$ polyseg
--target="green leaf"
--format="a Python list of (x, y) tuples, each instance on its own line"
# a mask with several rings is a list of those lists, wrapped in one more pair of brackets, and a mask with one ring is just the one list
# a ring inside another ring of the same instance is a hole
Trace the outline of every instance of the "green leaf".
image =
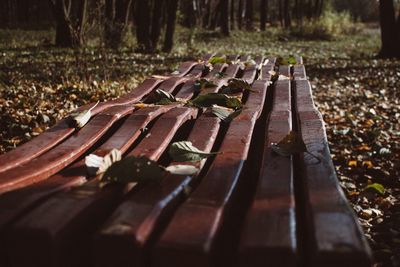
[(131, 156), (125, 158), (122, 160), (113, 163), (105, 172), (101, 178), (101, 182), (104, 184), (111, 183), (123, 183), (123, 184), (135, 182), (139, 183), (144, 182), (155, 182), (159, 181), (163, 178), (164, 174), (163, 168), (159, 166), (156, 162), (149, 159), (145, 157), (137, 157)]
[(210, 81), (206, 79), (203, 78), (198, 80), (195, 83), (195, 88), (198, 90), (202, 90), (206, 88), (216, 87), (217, 85), (211, 81)]
[(169, 150), (169, 154), (173, 160), (173, 161), (180, 162), (195, 161), (199, 161), (205, 158), (207, 158), (214, 155), (219, 153), (214, 152), (208, 153), (200, 150), (193, 146), (191, 142), (189, 141), (182, 141), (178, 142), (175, 142), (171, 145)]
[(213, 114), (224, 122), (228, 123), (230, 122), (241, 113), (242, 109), (236, 110), (236, 111), (229, 109), (217, 106), (214, 105), (211, 110), (211, 111)]
[(271, 146), (272, 150), (276, 153), (280, 155), (285, 157), (304, 152), (308, 152), (306, 146), (303, 141), (295, 132), (292, 131), (280, 141), (276, 144), (277, 143), (272, 143)]
[(242, 92), (245, 90), (248, 90), (254, 92), (256, 91), (252, 90), (251, 85), (246, 81), (242, 79), (233, 78), (233, 79), (228, 80), (228, 85), (220, 92), (224, 93), (229, 94), (235, 93)]
[(214, 105), (222, 106), (235, 109), (235, 110), (241, 108), (242, 106), (241, 100), (235, 97), (230, 97), (225, 94), (215, 93), (208, 93), (210, 94), (201, 95), (197, 97), (193, 100), (190, 102), (194, 105), (198, 107), (210, 107)]
[(366, 186), (364, 190), (370, 190), (370, 189), (374, 190), (383, 195), (385, 193), (385, 189), (383, 185), (378, 183), (374, 183), (372, 184), (368, 184), (370, 185)]
[(289, 57), (285, 58), (281, 58), (280, 61), (280, 65), (293, 65), (297, 64), (297, 61), (295, 57), (291, 55)]
[(223, 57), (214, 56), (212, 57), (208, 60), (208, 64), (209, 63), (213, 65), (216, 64), (222, 64), (227, 63), (227, 59), (224, 55)]

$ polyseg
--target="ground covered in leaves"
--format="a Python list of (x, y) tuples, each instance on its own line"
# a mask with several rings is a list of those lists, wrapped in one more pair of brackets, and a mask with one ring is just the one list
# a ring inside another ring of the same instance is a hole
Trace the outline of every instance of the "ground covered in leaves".
[(133, 52), (134, 42), (119, 51), (110, 51), (95, 45), (77, 50), (57, 49), (48, 44), (54, 33), (48, 32), (0, 31), (0, 128), (0, 153), (4, 153), (38, 135), (78, 106), (90, 102), (114, 98), (132, 89), (147, 76), (166, 73), (173, 70), (181, 61), (197, 57), (209, 51), (217, 51), (225, 54), (238, 53), (242, 54), (287, 56), (293, 54), (303, 56), (314, 91), (316, 102), (327, 124), (327, 131), (334, 162), (342, 185), (356, 212), (369, 240), (376, 259), (376, 266), (400, 266), (400, 146), (400, 61), (375, 59), (379, 46), (379, 29), (371, 27), (366, 27), (351, 36), (339, 37), (330, 41), (306, 40), (293, 39), (288, 35), (275, 30), (251, 33), (233, 32), (231, 37), (223, 38), (212, 32), (187, 32), (180, 30), (177, 35), (176, 46), (172, 54), (143, 55)]

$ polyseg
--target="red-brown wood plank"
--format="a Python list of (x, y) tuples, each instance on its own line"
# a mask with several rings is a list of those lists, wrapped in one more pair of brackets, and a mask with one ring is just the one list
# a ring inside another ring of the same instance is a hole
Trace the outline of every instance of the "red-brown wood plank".
[[(0, 195), (0, 233), (13, 221), (34, 206), (40, 201), (51, 195), (60, 191), (67, 190), (74, 186), (78, 186), (86, 182), (87, 170), (83, 159), (59, 173), (54, 175), (43, 181), (25, 188)], [(173, 106), (164, 106), (160, 107), (151, 107), (141, 109), (135, 112), (126, 119), (121, 126), (108, 140), (92, 153), (102, 157), (114, 148), (120, 150), (123, 154), (139, 136), (147, 125), (158, 116), (173, 108)]]
[[(80, 132), (87, 132), (92, 123), (90, 122), (82, 129), (78, 132), (77, 136), (81, 136), (81, 143), (86, 144), (86, 146), (78, 145), (74, 136), (65, 141), (66, 145), (62, 144), (54, 150), (50, 151), (46, 154), (39, 157), (30, 162), (25, 161), (25, 165), (20, 163), (13, 169), (1, 173), (8, 178), (0, 180), (0, 193), (26, 186), (44, 179), (60, 170), (78, 157), (87, 149), (102, 135), (119, 118), (119, 114), (109, 121), (111, 124), (104, 124), (104, 128), (102, 132), (97, 135), (92, 136), (97, 138), (83, 142), (83, 137), (91, 138), (91, 137), (80, 134)], [(190, 78), (182, 77), (173, 77), (163, 81), (158, 88), (171, 93)], [(106, 108), (115, 109), (119, 106), (123, 109), (123, 103), (127, 103), (126, 105), (136, 102), (136, 100), (131, 103), (128, 99), (122, 100), (113, 105), (112, 101), (101, 103), (92, 111), (93, 114), (102, 113)], [(149, 79), (144, 82), (141, 87), (137, 88), (142, 96), (146, 95), (157, 86), (160, 82), (154, 79)], [(202, 74), (204, 69), (204, 65), (198, 64), (189, 72), (190, 77), (200, 77)], [(37, 166), (38, 163), (42, 167), (38, 169), (34, 168), (35, 172), (32, 171), (29, 166)], [(66, 128), (68, 133), (71, 134), (75, 130), (71, 128)], [(41, 165), (37, 161), (43, 158)], [(39, 151), (39, 149), (37, 148), (31, 151)], [(76, 144), (69, 145), (74, 142)], [(60, 153), (64, 153), (64, 155), (60, 155)], [(105, 123), (104, 118), (102, 123)]]
[[(51, 128), (29, 142), (20, 146), (17, 148), (7, 153), (0, 156), (0, 173), (15, 167), (36, 157), (44, 153), (64, 140), (72, 134), (76, 129), (69, 127), (66, 119), (64, 119)], [(99, 103), (92, 112), (93, 115), (97, 114), (106, 109), (114, 105), (123, 105), (133, 103), (138, 101), (148, 94), (158, 85), (163, 81), (150, 78), (146, 80), (131, 92), (115, 100), (106, 102)], [(199, 64), (195, 62), (183, 62), (178, 68), (179, 74), (174, 76), (181, 77), (185, 75), (194, 68), (194, 69), (199, 68)], [(77, 109), (77, 112), (87, 109), (94, 105), (93, 102), (92, 104), (86, 105)]]
[[(192, 78), (184, 84), (184, 85), (179, 91), (176, 95), (176, 97), (186, 99), (191, 99), (198, 90), (195, 85), (195, 84), (198, 79), (194, 78)], [(214, 79), (215, 81), (215, 74), (219, 72), (223, 72), (227, 65), (225, 64), (216, 64), (213, 70), (206, 75), (205, 78), (210, 79)]]
[(337, 178), (330, 154), (323, 119), (310, 100), (312, 96), (310, 83), (306, 80), (295, 81), (296, 89), (296, 107), (298, 123), (303, 140), (307, 147), (308, 151), (320, 159), (319, 161), (307, 153), (302, 154), (300, 158), (300, 179), (303, 186), (303, 196), (305, 203), (305, 221), (303, 225), (306, 229), (307, 236), (305, 265), (314, 267), (353, 266), (362, 267), (371, 266), (370, 256), (370, 250), (358, 224), (355, 215), (351, 209), (339, 184)]
[[(124, 199), (124, 202), (116, 209), (111, 217), (97, 235), (93, 243), (95, 248), (94, 253), (96, 266), (145, 266), (149, 258), (150, 251), (147, 248), (152, 238), (154, 238), (158, 228), (166, 224), (174, 209), (178, 205), (182, 198), (184, 193), (197, 176), (189, 176), (167, 175), (160, 184), (149, 185)], [(211, 117), (202, 115), (197, 121), (188, 139), (197, 147), (205, 151), (210, 151), (214, 142), (219, 129), (219, 119), (215, 117)], [(184, 164), (197, 165), (198, 169), (202, 167), (204, 163), (196, 162), (195, 164), (191, 163), (179, 163)]]
[[(54, 126), (26, 144), (24, 144), (9, 152), (0, 156), (0, 172), (2, 172), (15, 167), (36, 157), (44, 153), (58, 144), (73, 133), (76, 129), (69, 127), (67, 120), (62, 120)], [(133, 103), (138, 101), (148, 94), (158, 85), (163, 81), (150, 78), (146, 80), (131, 92), (115, 100), (101, 103), (92, 111), (93, 115), (94, 115), (114, 105), (123, 105)], [(177, 77), (181, 77), (185, 75), (193, 68), (199, 68), (199, 65), (204, 65), (193, 62), (184, 62), (178, 67), (179, 75), (174, 75)], [(94, 104), (90, 104), (79, 108), (77, 112), (90, 108)]]
[[(90, 258), (82, 246), (84, 242), (88, 247), (90, 238), (89, 234), (94, 231), (111, 211), (115, 204), (124, 194), (128, 186), (112, 185), (103, 189), (99, 189), (98, 182), (94, 180), (67, 192), (55, 195), (15, 223), (7, 233), (8, 253), (9, 259), (13, 266), (25, 266), (29, 265), (40, 266), (87, 266)], [(197, 109), (179, 107), (169, 111), (161, 117), (151, 129), (149, 137), (142, 140), (139, 144), (129, 155), (139, 156), (144, 155), (156, 161), (161, 155), (180, 126), (186, 121), (196, 115)], [(20, 257), (21, 253), (25, 257)]]
[(71, 163), (80, 156), (96, 142), (100, 137), (104, 135), (107, 131), (117, 120), (133, 111), (133, 106), (129, 105), (127, 106), (116, 106), (102, 112), (96, 116), (76, 134), (72, 136), (54, 149), (32, 160), (7, 171), (3, 172), (0, 182), (0, 193), (2, 193), (19, 188), (27, 186), (45, 179), (57, 172)]
[(288, 267), (296, 265), (296, 252), (297, 248), (296, 239), (296, 224), (294, 199), (293, 170), (292, 157), (282, 157), (274, 154), (271, 148), (271, 143), (277, 143), (287, 135), (292, 129), (291, 100), (290, 81), (277, 81), (274, 92), (273, 105), (266, 131), (262, 165), (261, 164), (260, 175), (255, 196), (246, 218), (240, 244), (239, 261), (241, 267), (249, 266), (256, 267), (269, 265), (279, 267)]
[[(246, 160), (254, 125), (257, 117), (262, 110), (263, 106), (255, 107), (254, 105), (252, 109), (245, 108), (241, 114), (232, 121), (222, 143), (219, 151), (223, 153), (217, 155), (206, 175), (198, 186), (183, 205), (179, 207), (171, 221), (155, 247), (152, 256), (152, 266), (172, 266), (176, 267), (183, 266), (211, 266), (213, 263), (213, 251), (216, 239), (222, 223), (232, 193), (239, 177), (245, 160)], [(250, 92), (247, 100), (250, 105), (254, 101), (259, 101), (258, 98), (265, 97), (266, 89), (268, 85), (266, 81), (256, 81), (252, 88), (257, 92)]]
[[(132, 265), (137, 266), (144, 266), (149, 259), (149, 252), (148, 247), (151, 240), (157, 233), (157, 229), (161, 227), (169, 218), (180, 201), (187, 187), (192, 185), (196, 180), (196, 176), (184, 176), (168, 175), (160, 185), (149, 185), (134, 194), (126, 197), (124, 201), (116, 210), (97, 236), (94, 242), (96, 248), (95, 252), (96, 266), (128, 266)], [(207, 114), (202, 114), (195, 124), (188, 139), (198, 148), (205, 151), (210, 151), (214, 142), (219, 129), (220, 120), (215, 117), (211, 117)], [(216, 86), (212, 88), (207, 88), (207, 92), (217, 92), (225, 82), (221, 79), (215, 79), (214, 74), (210, 74), (209, 79), (215, 80)], [(235, 76), (239, 69), (238, 65), (231, 67), (228, 74), (224, 76), (224, 80)], [(200, 162), (172, 163), (173, 164), (188, 164), (193, 165), (201, 169), (204, 164), (204, 160)], [(220, 71), (226, 66), (222, 65), (214, 66), (216, 71)], [(122, 224), (126, 231), (120, 231)], [(222, 68), (219, 70), (215, 67)]]
[(298, 64), (297, 64), (293, 66), (293, 79), (296, 80), (302, 80), (307, 79), (306, 73), (304, 65)]
[(287, 77), (291, 77), (291, 70), (290, 65), (280, 65), (279, 68), (279, 75), (283, 75)]
[(276, 58), (274, 57), (268, 57), (264, 63), (265, 64), (260, 73), (260, 78), (262, 79), (271, 80), (272, 73), (273, 73), (276, 61)]

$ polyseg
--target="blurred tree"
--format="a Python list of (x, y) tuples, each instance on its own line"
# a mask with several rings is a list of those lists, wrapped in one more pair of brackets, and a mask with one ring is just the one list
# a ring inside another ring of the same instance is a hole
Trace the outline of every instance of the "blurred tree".
[(245, 0), (240, 0), (238, 1), (237, 14), (237, 25), (240, 31), (242, 28), (243, 18), (244, 14), (244, 10), (243, 6), (244, 2), (243, 1)]
[(253, 0), (246, 0), (245, 16), (246, 24), (246, 30), (251, 31), (253, 30), (253, 21), (254, 17), (253, 8)]
[(118, 48), (121, 44), (123, 39), (123, 35), (127, 26), (128, 22), (129, 13), (132, 0), (105, 0), (105, 16), (106, 18), (104, 30), (105, 30), (105, 43), (107, 47)]
[(221, 31), (223, 35), (228, 36), (229, 36), (229, 0), (220, 0), (221, 19)]
[(178, 5), (178, 0), (166, 0), (167, 10), (167, 19), (165, 35), (163, 50), (165, 52), (169, 52), (172, 50), (173, 44), (173, 37), (175, 29), (176, 20), (176, 16)]
[(153, 49), (152, 48), (150, 37), (150, 12), (149, 1), (147, 0), (137, 0), (136, 2), (135, 11), (136, 31), (137, 45), (138, 43), (137, 51), (142, 52), (149, 52)]
[[(165, 0), (158, 0), (154, 1), (153, 0), (152, 19), (151, 30), (150, 34), (151, 40), (151, 50), (152, 52), (156, 50), (157, 49), (157, 45), (159, 41), (161, 32), (163, 15), (165, 8), (164, 9), (164, 4)], [(193, 21), (188, 21), (188, 23), (193, 23)], [(195, 24), (195, 19), (194, 22)]]
[(266, 27), (267, 16), (268, 12), (268, 0), (261, 0), (260, 3), (260, 29), (261, 31), (265, 31)]
[(86, 19), (87, 9), (87, 0), (49, 0), (50, 5), (51, 5), (56, 23), (56, 46), (69, 47), (78, 47), (82, 45), (84, 41), (84, 28)]
[(381, 49), (379, 55), (381, 57), (387, 58), (394, 57), (400, 57), (400, 44), (399, 40), (400, 38), (398, 33), (399, 31), (396, 27), (396, 22), (394, 4), (393, 0), (380, 0), (379, 3), (380, 16), (381, 36), (381, 40), (382, 44)]
[(289, 9), (290, 5), (290, 4), (289, 0), (284, 0), (283, 5), (283, 15), (284, 25), (287, 29), (288, 28), (291, 26), (290, 7)]

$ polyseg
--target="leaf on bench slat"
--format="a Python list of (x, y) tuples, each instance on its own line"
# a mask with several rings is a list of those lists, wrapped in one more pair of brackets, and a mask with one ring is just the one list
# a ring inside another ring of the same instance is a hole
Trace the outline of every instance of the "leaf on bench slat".
[(202, 79), (197, 80), (194, 85), (196, 89), (201, 91), (202, 90), (206, 88), (214, 87), (218, 86), (216, 84), (209, 80), (204, 78), (200, 78)]
[(193, 145), (190, 141), (181, 141), (179, 142), (175, 142), (171, 145), (169, 150), (169, 154), (173, 160), (174, 161), (178, 162), (199, 161), (205, 158), (218, 154), (218, 152), (214, 152), (208, 153), (200, 150), (194, 146)]
[(219, 93), (208, 93), (210, 94), (201, 95), (197, 97), (193, 100), (190, 102), (194, 105), (198, 107), (210, 107), (213, 105), (223, 106), (225, 107), (232, 108), (236, 110), (242, 107), (242, 103), (241, 100), (236, 97), (229, 97), (228, 95)]
[(190, 165), (172, 165), (164, 169), (172, 174), (181, 175), (193, 175), (198, 173), (199, 171), (199, 169), (194, 166)]
[(163, 168), (159, 166), (156, 162), (145, 157), (139, 157), (129, 156), (119, 161), (115, 162), (105, 171), (100, 180), (103, 185), (110, 183), (120, 183), (124, 184), (133, 183), (152, 182), (156, 182), (160, 181), (163, 177), (165, 173)]
[(156, 89), (155, 92), (157, 96), (158, 96), (160, 100), (158, 101), (164, 100), (162, 99), (166, 99), (170, 101), (171, 102), (176, 102), (176, 97), (171, 94), (161, 89)]
[(282, 65), (293, 65), (297, 64), (297, 61), (295, 57), (291, 55), (289, 57), (285, 58), (280, 58), (279, 62), (281, 66)]
[(227, 60), (226, 56), (218, 57), (220, 56), (215, 56), (211, 57), (208, 61), (208, 63), (213, 64), (211, 65), (217, 64), (221, 64), (228, 63), (228, 58)]
[(304, 152), (308, 152), (306, 146), (303, 141), (295, 132), (291, 131), (288, 135), (285, 136), (282, 140), (277, 143), (271, 143), (271, 147), (274, 152), (282, 156), (287, 157), (296, 154)]
[(241, 113), (242, 109), (234, 110), (214, 105), (211, 109), (211, 113), (213, 114), (224, 122), (228, 123), (230, 122)]
[(230, 79), (229, 78), (227, 86), (223, 89), (222, 88), (221, 93), (228, 94), (242, 92), (245, 90), (247, 90), (253, 92), (257, 92), (252, 89), (250, 84), (246, 81), (242, 79), (234, 78)]
[(116, 162), (121, 160), (122, 156), (122, 152), (117, 149), (112, 149), (106, 156), (102, 157), (98, 156), (94, 154), (91, 154), (85, 157), (85, 165), (87, 166), (87, 170), (89, 175), (98, 175), (105, 172), (112, 164)]
[(92, 115), (91, 112), (99, 103), (99, 100), (97, 103), (88, 110), (83, 111), (78, 113), (74, 113), (70, 115), (71, 128), (72, 127), (77, 128), (81, 128), (85, 126), (90, 119)]

